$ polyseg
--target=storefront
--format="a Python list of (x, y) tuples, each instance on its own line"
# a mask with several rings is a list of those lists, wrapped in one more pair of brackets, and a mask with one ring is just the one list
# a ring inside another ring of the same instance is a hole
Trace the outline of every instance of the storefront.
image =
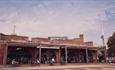
[(5, 53), (4, 55), (3, 64), (11, 64), (11, 62), (14, 58), (15, 59), (20, 63), (18, 64), (30, 64), (34, 61), (38, 60), (42, 63), (40, 64), (48, 64), (52, 57), (53, 58), (55, 59), (55, 63), (62, 63), (60, 62), (69, 63), (96, 63), (97, 61), (97, 48), (95, 47), (81, 46), (75, 45), (77, 46), (73, 45), (75, 46), (69, 45), (60, 45), (62, 44), (58, 45), (54, 44), (53, 45), (49, 44), (37, 43), (27, 42), (29, 43), (13, 42), (8, 42), (4, 43), (8, 45), (4, 46), (5, 47), (7, 47), (4, 52)]

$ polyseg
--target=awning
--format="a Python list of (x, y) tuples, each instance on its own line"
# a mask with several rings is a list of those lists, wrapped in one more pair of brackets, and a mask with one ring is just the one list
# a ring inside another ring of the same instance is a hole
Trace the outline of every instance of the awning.
[(42, 46), (37, 46), (37, 48), (41, 48), (50, 49), (61, 49), (58, 47), (46, 47), (44, 46), (40, 47)]

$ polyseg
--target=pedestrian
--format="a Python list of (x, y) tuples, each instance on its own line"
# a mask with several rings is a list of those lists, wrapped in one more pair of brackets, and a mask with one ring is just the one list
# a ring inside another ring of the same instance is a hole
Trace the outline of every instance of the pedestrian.
[(14, 58), (11, 62), (12, 66), (14, 67), (18, 65), (19, 64)]
[(53, 64), (55, 61), (55, 59), (53, 57), (52, 60)]
[(38, 60), (36, 61), (37, 65), (41, 66), (40, 65), (40, 61)]

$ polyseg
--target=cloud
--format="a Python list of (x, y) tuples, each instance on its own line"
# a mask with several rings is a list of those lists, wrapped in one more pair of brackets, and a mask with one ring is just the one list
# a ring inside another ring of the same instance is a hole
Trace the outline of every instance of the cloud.
[[(97, 2), (91, 1), (88, 2), (84, 1), (76, 1), (72, 0), (73, 4), (71, 5), (72, 4), (68, 1), (64, 2), (66, 1), (60, 2), (62, 1), (43, 1), (39, 2), (29, 1), (23, 3), (23, 1), (21, 2), (13, 2), (7, 4), (9, 4), (8, 6), (5, 2), (2, 6), (2, 8), (0, 4), (0, 29), (1, 27), (0, 32), (8, 33), (12, 33), (13, 26), (15, 23), (16, 27), (16, 33), (20, 35), (27, 35), (32, 37), (37, 36), (45, 37), (50, 36), (62, 36), (75, 37), (82, 33), (85, 34), (86, 40), (93, 40), (96, 45), (100, 45), (101, 43), (100, 39), (101, 33), (101, 23), (104, 23), (106, 32), (108, 32), (107, 37), (110, 35), (108, 34), (113, 32), (115, 28), (112, 26), (115, 26), (113, 22), (115, 21), (114, 18), (114, 11), (111, 11), (111, 9), (107, 9), (106, 13), (104, 9), (109, 8), (111, 8), (105, 5), (109, 2), (107, 2), (103, 4), (99, 4), (97, 0)], [(110, 19), (108, 21), (108, 18), (111, 18), (111, 21), (109, 21)], [(107, 25), (112, 25), (110, 26), (106, 28)], [(106, 25), (105, 23), (106, 21)], [(6, 6), (3, 6), (4, 5)]]

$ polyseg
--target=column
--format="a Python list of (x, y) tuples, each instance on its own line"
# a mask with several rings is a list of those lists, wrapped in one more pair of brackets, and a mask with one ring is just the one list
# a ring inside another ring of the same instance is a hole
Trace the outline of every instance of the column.
[(41, 45), (39, 48), (39, 60), (41, 64)]
[(7, 63), (7, 56), (8, 46), (7, 43), (4, 47), (4, 52), (3, 61), (3, 65), (6, 65)]
[(35, 56), (35, 61), (38, 60), (37, 55), (38, 55), (38, 51), (36, 47), (35, 49), (35, 53), (33, 54), (35, 54), (34, 58)]
[(106, 45), (104, 49), (104, 53), (105, 57), (104, 55), (105, 61), (106, 64), (107, 62), (107, 50)]
[(59, 49), (59, 64), (61, 61), (61, 49)]
[(97, 61), (97, 51), (95, 50), (91, 53), (93, 53), (92, 57), (93, 55), (93, 63), (96, 63)]
[(95, 55), (96, 55), (95, 59), (95, 63), (97, 63), (97, 59), (98, 55), (97, 53), (98, 53), (96, 49), (95, 51)]
[(88, 63), (88, 48), (86, 48), (86, 63)]
[(68, 60), (67, 62), (68, 55), (67, 57), (67, 47), (65, 47), (65, 62), (67, 65)]
[(80, 49), (76, 49), (77, 51), (77, 56), (76, 54), (77, 58), (77, 63), (81, 62), (80, 61)]
[(32, 62), (35, 61), (35, 48), (30, 48), (29, 50), (31, 51), (32, 57)]
[(56, 63), (59, 63), (60, 61), (60, 49), (56, 50)]

